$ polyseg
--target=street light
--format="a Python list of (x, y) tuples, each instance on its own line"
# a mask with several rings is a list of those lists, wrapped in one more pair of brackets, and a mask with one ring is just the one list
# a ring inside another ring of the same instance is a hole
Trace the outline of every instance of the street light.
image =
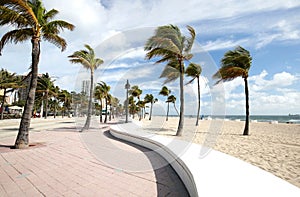
[(128, 123), (128, 107), (129, 103), (128, 96), (128, 90), (130, 89), (130, 85), (128, 81), (128, 80), (127, 78), (127, 83), (125, 84), (126, 94), (126, 105), (125, 103), (126, 116), (125, 123)]

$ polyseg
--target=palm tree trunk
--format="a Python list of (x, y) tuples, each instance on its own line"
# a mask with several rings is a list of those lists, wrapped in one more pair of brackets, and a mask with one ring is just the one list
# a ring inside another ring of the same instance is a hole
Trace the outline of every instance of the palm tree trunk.
[(105, 98), (105, 103), (106, 105), (105, 112), (106, 110), (105, 115), (104, 123), (107, 123), (107, 115), (108, 107), (108, 103), (107, 98)]
[(57, 109), (56, 105), (56, 101), (54, 104), (54, 118), (56, 118)]
[(93, 89), (93, 84), (94, 72), (92, 68), (91, 70), (91, 76), (90, 91), (89, 99), (88, 110), (86, 122), (84, 126), (83, 130), (88, 130), (90, 126), (91, 118), (92, 105)]
[(31, 117), (35, 99), (35, 94), (37, 85), (38, 71), (38, 66), (40, 54), (40, 41), (39, 37), (33, 37), (31, 41), (32, 43), (32, 56), (31, 77), (29, 88), (29, 90), (24, 108), (24, 112), (23, 112), (17, 137), (15, 143), (15, 148), (19, 149), (23, 148), (27, 148), (29, 145), (29, 132)]
[(176, 107), (175, 102), (173, 103), (174, 105), (174, 107), (178, 115), (179, 115), (179, 113)]
[(4, 88), (4, 92), (1, 106), (2, 111), (1, 112), (1, 120), (3, 120), (4, 112), (5, 108), (4, 110), (5, 99), (6, 93), (6, 88)]
[(167, 112), (166, 121), (168, 121), (169, 109), (169, 103), (168, 101)]
[(143, 114), (143, 109), (144, 108), (140, 107), (139, 120), (140, 121), (141, 121)]
[(45, 109), (45, 119), (47, 119), (48, 109), (48, 91), (46, 91), (46, 96)]
[(180, 68), (180, 113), (178, 127), (177, 131), (176, 136), (182, 136), (183, 131), (184, 119), (184, 68), (182, 60), (179, 60)]
[(200, 81), (199, 77), (197, 77), (198, 91), (198, 107), (196, 121), (196, 126), (198, 126), (199, 119), (200, 113)]
[(110, 104), (110, 112), (109, 117), (109, 121), (111, 121), (112, 113), (112, 108)]
[(244, 130), (243, 135), (249, 135), (249, 96), (248, 83), (247, 78), (248, 77), (244, 78), (245, 85), (245, 89), (246, 105), (246, 117), (245, 126)]
[(101, 105), (100, 103), (100, 123), (102, 123), (103, 122), (102, 117), (102, 98), (100, 101)]
[(151, 120), (152, 116), (153, 102), (151, 102), (150, 112), (149, 119), (150, 120)]

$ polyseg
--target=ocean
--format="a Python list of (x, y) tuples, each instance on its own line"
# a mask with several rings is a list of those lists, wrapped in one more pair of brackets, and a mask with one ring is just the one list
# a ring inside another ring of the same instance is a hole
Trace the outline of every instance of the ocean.
[[(250, 115), (250, 121), (265, 122), (269, 122), (276, 121), (279, 123), (287, 123), (300, 124), (300, 115), (293, 116), (285, 115)], [(201, 117), (205, 119), (206, 119), (209, 117), (213, 119), (220, 119), (237, 120), (244, 121), (245, 119), (245, 115), (227, 115), (223, 116), (215, 115), (202, 115)], [(197, 116), (193, 115), (185, 115), (185, 117), (190, 118), (194, 118)], [(176, 115), (169, 115), (169, 117), (179, 117)], [(158, 115), (161, 116), (166, 116), (164, 115)]]
[[(293, 123), (300, 124), (300, 116), (279, 115), (278, 115), (250, 115), (250, 120), (255, 120), (258, 122), (265, 122), (278, 121), (278, 123)], [(217, 118), (225, 119), (234, 120), (240, 119), (241, 121), (245, 120), (245, 116), (243, 115), (227, 115), (223, 116), (210, 116), (210, 117), (214, 119)], [(208, 117), (209, 116), (204, 116), (204, 117)]]

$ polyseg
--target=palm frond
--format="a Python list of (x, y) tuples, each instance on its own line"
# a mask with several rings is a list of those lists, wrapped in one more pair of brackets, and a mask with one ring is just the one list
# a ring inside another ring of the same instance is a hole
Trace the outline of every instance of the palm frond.
[[(8, 9), (13, 10), (21, 15), (25, 18), (26, 18), (28, 25), (29, 23), (32, 27), (36, 27), (38, 23), (38, 21), (30, 5), (31, 5), (31, 2), (22, 0), (1, 0), (0, 2), (0, 6), (6, 7)], [(23, 25), (22, 27), (24, 27)]]
[(66, 40), (56, 34), (44, 34), (43, 37), (43, 39), (53, 44), (59, 48), (62, 50), (60, 51), (64, 51), (66, 49), (67, 45), (66, 41), (64, 41)]
[(202, 69), (200, 65), (195, 63), (190, 63), (186, 69), (185, 74), (186, 72), (187, 76), (192, 77), (199, 77), (202, 71)]
[(167, 52), (176, 54), (180, 54), (181, 53), (180, 50), (172, 40), (168, 38), (164, 37), (153, 36), (147, 41), (145, 46), (144, 49), (148, 51), (150, 51), (154, 49), (162, 49)]
[(164, 61), (169, 61), (169, 58), (172, 58), (176, 56), (177, 55), (173, 53), (168, 50), (161, 48), (155, 48), (153, 49), (147, 53), (146, 54), (145, 58), (149, 60), (155, 57), (162, 56), (162, 59), (156, 62), (157, 63), (166, 62)]
[(243, 77), (247, 75), (247, 72), (242, 68), (237, 67), (233, 66), (228, 66), (226, 67), (221, 67), (218, 72), (213, 75), (214, 80), (215, 79), (220, 79), (215, 83), (217, 84), (221, 82), (221, 81), (226, 82), (226, 81), (230, 81), (238, 77)]
[(251, 66), (252, 59), (250, 55), (249, 51), (248, 51), (240, 46), (239, 46), (234, 50), (230, 50), (225, 53), (224, 56), (221, 61), (223, 67), (224, 66), (234, 66), (242, 68), (246, 70), (249, 70)]
[(171, 89), (170, 91), (166, 86), (163, 86), (159, 93), (159, 95), (167, 96), (171, 93)]
[(27, 28), (25, 29), (18, 29), (10, 31), (3, 35), (0, 42), (0, 55), (4, 45), (5, 45), (9, 42), (14, 42), (15, 44), (19, 42), (23, 42), (23, 41), (27, 40), (32, 37), (33, 33), (32, 29), (31, 28)]
[(74, 30), (75, 26), (67, 22), (60, 20), (55, 20), (57, 21), (52, 21), (44, 25), (42, 29), (43, 34), (47, 34), (51, 33), (54, 34), (58, 34), (65, 29), (72, 30), (70, 31)]
[(179, 70), (178, 69), (173, 67), (169, 65), (166, 65), (160, 76), (160, 78), (166, 78), (164, 82), (164, 84), (174, 81), (179, 78), (180, 74)]
[(196, 35), (195, 31), (191, 26), (187, 26), (187, 28), (190, 33), (190, 38), (189, 38), (185, 41), (187, 41), (186, 47), (185, 45), (184, 51), (185, 53), (189, 53), (191, 51)]
[(173, 25), (168, 25), (166, 26), (162, 26), (158, 28), (157, 28), (155, 33), (157, 37), (167, 38), (167, 39), (171, 40), (171, 42), (175, 44), (176, 48), (180, 49), (181, 52), (182, 50), (182, 38), (181, 33), (178, 27)]
[(22, 28), (27, 26), (27, 19), (23, 16), (14, 10), (12, 10), (6, 7), (2, 6), (0, 6), (0, 24), (1, 26), (8, 25), (16, 26), (18, 28)]
[(47, 21), (54, 18), (56, 14), (57, 15), (59, 13), (58, 10), (55, 9), (51, 9), (51, 10), (46, 13), (45, 13), (44, 17), (46, 21)]

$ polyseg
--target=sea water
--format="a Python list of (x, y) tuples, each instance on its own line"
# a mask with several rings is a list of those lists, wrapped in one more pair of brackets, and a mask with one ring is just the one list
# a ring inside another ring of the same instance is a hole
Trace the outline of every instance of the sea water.
[[(258, 122), (267, 122), (278, 121), (278, 123), (295, 123), (300, 124), (300, 117), (293, 117), (286, 115), (250, 115), (250, 120), (255, 120)], [(243, 121), (245, 120), (245, 116), (241, 115), (226, 115), (224, 116), (209, 116), (212, 117), (214, 119), (216, 118), (234, 120), (239, 120)]]

